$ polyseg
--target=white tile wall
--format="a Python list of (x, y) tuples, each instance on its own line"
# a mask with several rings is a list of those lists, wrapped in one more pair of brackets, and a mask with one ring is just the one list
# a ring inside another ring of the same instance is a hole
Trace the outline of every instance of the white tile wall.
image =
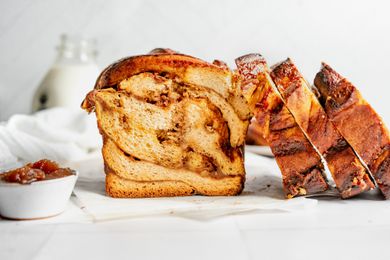
[(232, 65), (234, 57), (251, 52), (260, 52), (267, 57), (270, 63), (274, 63), (289, 56), (293, 58), (306, 76), (311, 82), (322, 60), (329, 63), (359, 86), (365, 96), (390, 125), (390, 111), (389, 107), (390, 85), (388, 78), (390, 53), (390, 2), (385, 0), (357, 1), (339, 1), (335, 0), (319, 1), (302, 0), (246, 1), (213, 1), (209, 0), (193, 1), (168, 1), (136, 0), (130, 1), (86, 0), (82, 1), (70, 0), (18, 0), (1, 0), (0, 5), (0, 121), (15, 113), (28, 113), (33, 92), (56, 55), (54, 49), (61, 33), (76, 33), (96, 37), (99, 44), (99, 64), (103, 67), (121, 57), (146, 52), (155, 47), (168, 47), (209, 60), (216, 58), (225, 60)]

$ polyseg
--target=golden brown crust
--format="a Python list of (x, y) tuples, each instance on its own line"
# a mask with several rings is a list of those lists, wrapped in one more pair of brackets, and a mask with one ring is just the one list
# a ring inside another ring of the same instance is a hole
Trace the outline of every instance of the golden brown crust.
[[(154, 54), (142, 55), (124, 58), (108, 66), (99, 76), (93, 89), (97, 90), (105, 88), (112, 88), (116, 89), (117, 85), (123, 80), (144, 72), (150, 72), (159, 73), (167, 77), (180, 79), (187, 84), (203, 84), (202, 87), (210, 88), (225, 98), (231, 103), (241, 119), (245, 120), (250, 118), (252, 115), (248, 107), (245, 98), (241, 94), (238, 88), (232, 88), (232, 76), (230, 70), (226, 67), (218, 66), (193, 57), (177, 53), (173, 51), (165, 49), (158, 49)], [(89, 112), (93, 111), (94, 107), (93, 100), (88, 99), (88, 95), (80, 107)], [(214, 77), (212, 83), (207, 79)]]
[(321, 95), (320, 100), (328, 116), (341, 134), (366, 164), (371, 172), (384, 196), (390, 200), (390, 141), (389, 132), (381, 118), (366, 101), (356, 87), (345, 78), (332, 69), (329, 65), (323, 63), (320, 72), (317, 73), (314, 83), (316, 87)]
[(332, 124), (321, 105), (313, 93), (293, 62), (288, 59), (276, 65), (272, 69), (271, 76), (283, 98), (289, 110), (290, 110), (299, 126), (304, 130), (312, 143), (324, 157), (337, 187), (341, 194), (342, 198), (348, 198), (359, 194), (375, 187), (374, 183), (370, 180), (370, 176), (362, 164), (349, 145)]
[(173, 53), (159, 53), (155, 54), (134, 56), (122, 59), (112, 64), (101, 73), (95, 85), (95, 89), (108, 88), (117, 85), (122, 80), (146, 71), (166, 71), (180, 78), (184, 77), (185, 70), (190, 67), (202, 67), (207, 68), (213, 71), (213, 73), (225, 76), (229, 73), (228, 69), (222, 72), (220, 67), (214, 65), (193, 57), (181, 54)]
[(258, 54), (251, 54), (235, 59), (241, 79), (244, 95), (248, 98), (255, 96), (257, 97), (254, 113), (257, 121), (262, 128), (262, 132), (270, 147), (275, 157), (281, 171), (283, 178), (284, 189), (287, 197), (291, 198), (298, 195), (305, 195), (320, 192), (328, 189), (320, 157), (305, 136), (284, 104), (282, 99), (275, 88), (269, 75), (269, 70), (263, 57)]
[[(171, 73), (175, 76), (182, 78), (185, 72), (188, 67), (208, 67), (216, 73), (221, 74), (221, 69), (217, 66), (213, 65), (193, 57), (177, 53), (168, 49), (162, 49), (158, 48), (151, 51), (151, 53), (146, 55), (141, 55), (128, 57), (121, 59), (105, 68), (99, 76), (95, 84), (94, 89), (110, 88), (115, 87), (124, 79), (129, 78), (140, 73), (150, 71)], [(82, 103), (82, 108), (86, 110), (91, 110), (91, 103), (86, 100)]]

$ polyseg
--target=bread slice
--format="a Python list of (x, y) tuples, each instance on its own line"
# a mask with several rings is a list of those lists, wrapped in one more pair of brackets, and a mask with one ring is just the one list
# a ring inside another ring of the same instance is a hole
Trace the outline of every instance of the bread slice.
[(389, 132), (381, 118), (373, 109), (362, 96), (358, 89), (344, 77), (339, 74), (328, 65), (323, 63), (320, 72), (318, 72), (315, 78), (314, 83), (321, 96), (320, 101), (324, 107), (327, 114), (340, 133), (362, 159), (368, 167), (385, 198), (390, 200), (390, 141)]
[(233, 84), (231, 71), (224, 66), (211, 64), (204, 61), (169, 50), (157, 49), (150, 54), (123, 59), (105, 69), (96, 82), (95, 89), (88, 94), (82, 105), (84, 109), (96, 113), (99, 128), (104, 140), (103, 155), (105, 165), (107, 194), (113, 197), (144, 197), (181, 196), (193, 194), (212, 195), (235, 195), (240, 193), (244, 187), (245, 173), (243, 155), (243, 146), (251, 114), (246, 100), (242, 95), (240, 87)]
[(329, 119), (314, 93), (311, 90), (309, 86), (293, 62), (288, 59), (272, 67), (271, 77), (285, 102), (286, 106), (293, 115), (297, 123), (304, 131), (311, 142), (325, 158), (329, 169), (342, 198), (348, 198), (374, 188), (375, 186), (371, 180), (369, 174), (356, 155), (350, 146), (337, 130)]
[[(238, 68), (238, 80), (244, 92), (244, 96), (248, 99), (261, 130), (275, 157), (282, 174), (285, 193), (287, 198), (291, 198), (298, 195), (306, 195), (324, 191), (329, 188), (324, 175), (324, 168), (320, 156), (316, 151), (297, 124), (293, 116), (287, 108), (272, 81), (269, 75), (269, 69), (263, 57), (258, 54), (250, 54), (236, 59), (236, 64)], [(254, 100), (257, 102), (250, 102)]]

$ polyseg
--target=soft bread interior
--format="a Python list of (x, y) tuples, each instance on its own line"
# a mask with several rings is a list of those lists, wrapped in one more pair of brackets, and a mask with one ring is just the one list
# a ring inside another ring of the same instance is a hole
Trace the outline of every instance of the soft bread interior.
[[(195, 193), (207, 195), (214, 195), (219, 194), (232, 195), (237, 193), (241, 190), (244, 178), (241, 176), (234, 176), (228, 177), (219, 175), (217, 172), (209, 167), (204, 168), (202, 157), (196, 156), (192, 158), (186, 163), (191, 164), (187, 169), (183, 168), (179, 169), (172, 169), (148, 162), (137, 160), (130, 156), (125, 154), (122, 150), (118, 148), (112, 140), (106, 139), (104, 143), (103, 154), (108, 172), (114, 172), (118, 177), (122, 179), (121, 183), (124, 183), (141, 186), (141, 184), (146, 185), (153, 183), (158, 184), (164, 183), (164, 185), (178, 183), (182, 186), (184, 185)], [(211, 177), (210, 173), (215, 175)]]
[[(171, 168), (179, 168), (183, 167), (189, 153), (198, 153), (209, 158), (223, 174), (232, 175), (240, 174), (244, 172), (241, 152), (238, 146), (242, 144), (248, 124), (238, 119), (234, 113), (226, 118), (223, 117), (222, 110), (228, 111), (232, 109), (230, 105), (216, 94), (211, 93), (199, 95), (203, 90), (195, 90), (194, 97), (190, 88), (175, 90), (169, 80), (165, 89), (157, 80), (157, 85), (154, 89), (150, 82), (144, 85), (139, 83), (135, 87), (131, 86), (131, 80), (127, 80), (124, 86), (120, 84), (119, 89), (124, 91), (103, 90), (96, 94), (96, 111), (99, 122), (99, 127), (102, 132), (114, 141), (124, 151), (141, 160), (148, 161)], [(163, 92), (165, 96), (166, 106), (156, 106)], [(219, 102), (220, 109), (208, 99), (207, 94)], [(233, 136), (234, 143), (229, 142), (229, 135)], [(154, 77), (149, 72), (147, 78)], [(225, 120), (230, 121), (231, 129)]]
[(161, 96), (164, 95), (165, 99), (162, 101), (169, 101), (166, 99), (180, 99), (180, 93), (189, 98), (206, 98), (219, 109), (223, 117), (228, 124), (230, 131), (230, 142), (232, 147), (240, 146), (242, 143), (248, 127), (248, 121), (243, 121), (235, 111), (233, 105), (220, 95), (212, 90), (195, 85), (188, 84), (183, 87), (178, 86), (172, 79), (168, 79), (154, 75), (151, 73), (143, 73), (121, 81), (118, 90), (124, 90), (128, 93), (144, 100), (151, 101), (154, 103), (161, 101)]

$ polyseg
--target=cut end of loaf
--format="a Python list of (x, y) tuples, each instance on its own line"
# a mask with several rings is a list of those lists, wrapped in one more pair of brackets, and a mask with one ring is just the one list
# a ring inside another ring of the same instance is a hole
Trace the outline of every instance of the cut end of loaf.
[(195, 194), (213, 196), (238, 195), (244, 187), (245, 173), (242, 149), (251, 114), (246, 101), (241, 92), (233, 83), (231, 71), (220, 61), (214, 65), (167, 49), (155, 49), (150, 54), (123, 59), (106, 68), (99, 77), (94, 90), (87, 95), (82, 107), (88, 111), (96, 111), (99, 129), (104, 138), (103, 154), (106, 173), (106, 191), (109, 196), (121, 198), (126, 197), (146, 197), (185, 196)]

